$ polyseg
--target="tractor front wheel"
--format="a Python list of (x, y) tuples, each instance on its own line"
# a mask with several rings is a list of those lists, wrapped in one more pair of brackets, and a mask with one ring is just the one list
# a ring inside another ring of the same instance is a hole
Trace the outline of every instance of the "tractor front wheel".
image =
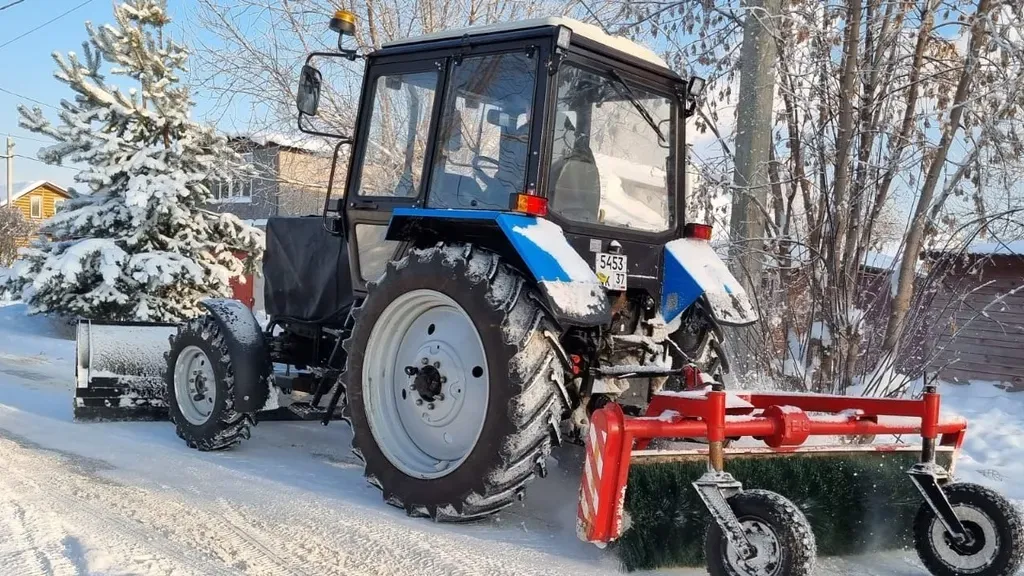
[(746, 490), (729, 498), (728, 503), (742, 526), (747, 539), (754, 549), (754, 555), (749, 558), (741, 558), (739, 553), (729, 542), (721, 527), (714, 520), (710, 524), (706, 535), (705, 552), (708, 571), (711, 576), (808, 576), (814, 573), (815, 551), (814, 535), (806, 518), (796, 505), (780, 495), (773, 492), (762, 490)]
[(364, 462), (367, 480), (382, 490), (385, 501), (415, 515), (446, 521), (462, 521), (490, 514), (514, 502), (546, 459), (558, 437), (558, 426), (565, 408), (559, 390), (565, 374), (543, 332), (554, 327), (527, 282), (492, 253), (463, 244), (414, 251), (400, 261), (390, 263), (383, 277), (369, 287), (366, 299), (354, 311), (355, 325), (345, 345), (348, 360), (344, 376), (347, 394), (345, 414), (353, 429), (353, 450)]
[(967, 542), (958, 543), (950, 537), (942, 523), (927, 503), (922, 505), (915, 519), (914, 528), (915, 547), (925, 567), (935, 576), (954, 576), (967, 574), (981, 576), (1011, 576), (1017, 574), (1024, 558), (1024, 528), (1019, 513), (1009, 501), (991, 489), (971, 483), (953, 483), (942, 488), (956, 515), (971, 536)]

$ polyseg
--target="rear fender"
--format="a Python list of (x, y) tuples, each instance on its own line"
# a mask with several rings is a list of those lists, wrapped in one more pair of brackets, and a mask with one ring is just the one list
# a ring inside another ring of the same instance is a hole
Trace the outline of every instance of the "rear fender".
[(210, 299), (200, 302), (220, 326), (234, 371), (234, 407), (236, 411), (250, 413), (259, 411), (265, 406), (269, 395), (268, 379), (269, 353), (261, 328), (252, 312), (241, 301), (230, 299)]
[(495, 252), (529, 277), (540, 290), (556, 320), (561, 324), (587, 327), (605, 325), (611, 323), (611, 307), (605, 290), (588, 264), (567, 241), (560, 227), (546, 219), (497, 211), (400, 208), (393, 211), (387, 234), (387, 240), (409, 241), (419, 246), (428, 246), (441, 242), (468, 242)]
[(755, 323), (758, 317), (746, 292), (708, 242), (694, 239), (684, 238), (669, 242), (665, 247), (665, 260), (662, 295), (662, 315), (666, 322), (671, 323), (685, 310), (704, 297), (712, 318), (722, 325), (740, 326)]

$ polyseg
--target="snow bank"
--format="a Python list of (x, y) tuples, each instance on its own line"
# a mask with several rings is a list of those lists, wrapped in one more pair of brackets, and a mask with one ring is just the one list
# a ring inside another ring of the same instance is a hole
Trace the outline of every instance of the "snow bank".
[(1007, 392), (995, 383), (983, 381), (972, 381), (970, 385), (956, 384), (941, 384), (943, 414), (961, 415), (968, 420), (969, 425), (961, 458), (955, 469), (958, 480), (974, 482), (992, 487), (1024, 505), (1024, 484), (1019, 481), (1024, 477), (1024, 393)]

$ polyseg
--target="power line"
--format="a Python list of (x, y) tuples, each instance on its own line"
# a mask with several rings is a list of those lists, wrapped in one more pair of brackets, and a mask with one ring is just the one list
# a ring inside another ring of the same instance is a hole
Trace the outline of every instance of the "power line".
[(14, 157), (28, 160), (44, 164), (51, 167), (71, 170), (80, 171), (80, 169), (62, 165), (52, 164), (46, 162), (36, 157), (29, 156), (18, 154), (14, 154)]
[(25, 140), (45, 144), (52, 144), (55, 142), (40, 139), (31, 137), (15, 135), (10, 133), (0, 133), (1, 135), (13, 138), (17, 140)]
[(86, 0), (81, 3), (36, 27), (29, 30), (0, 45), (0, 49), (2, 49), (8, 45), (24, 37), (29, 35), (50, 24), (93, 1), (94, 0)]
[(11, 95), (17, 98), (21, 99), (48, 107), (57, 110), (61, 110), (57, 107), (52, 105), (14, 92), (4, 88), (0, 86), (0, 91)]
[(23, 0), (14, 0), (14, 1), (2, 6), (0, 6), (0, 11), (1, 11), (14, 6), (23, 2), (25, 1)]

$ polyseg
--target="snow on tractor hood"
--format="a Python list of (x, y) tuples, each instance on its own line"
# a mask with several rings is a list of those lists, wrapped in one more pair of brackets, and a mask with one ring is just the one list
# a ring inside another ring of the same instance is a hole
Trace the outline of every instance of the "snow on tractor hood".
[(707, 300), (711, 313), (715, 320), (724, 325), (746, 325), (756, 322), (758, 317), (746, 292), (708, 242), (694, 239), (684, 238), (669, 242), (665, 247), (665, 258), (662, 294), (662, 314), (666, 322), (671, 322), (703, 295)]

